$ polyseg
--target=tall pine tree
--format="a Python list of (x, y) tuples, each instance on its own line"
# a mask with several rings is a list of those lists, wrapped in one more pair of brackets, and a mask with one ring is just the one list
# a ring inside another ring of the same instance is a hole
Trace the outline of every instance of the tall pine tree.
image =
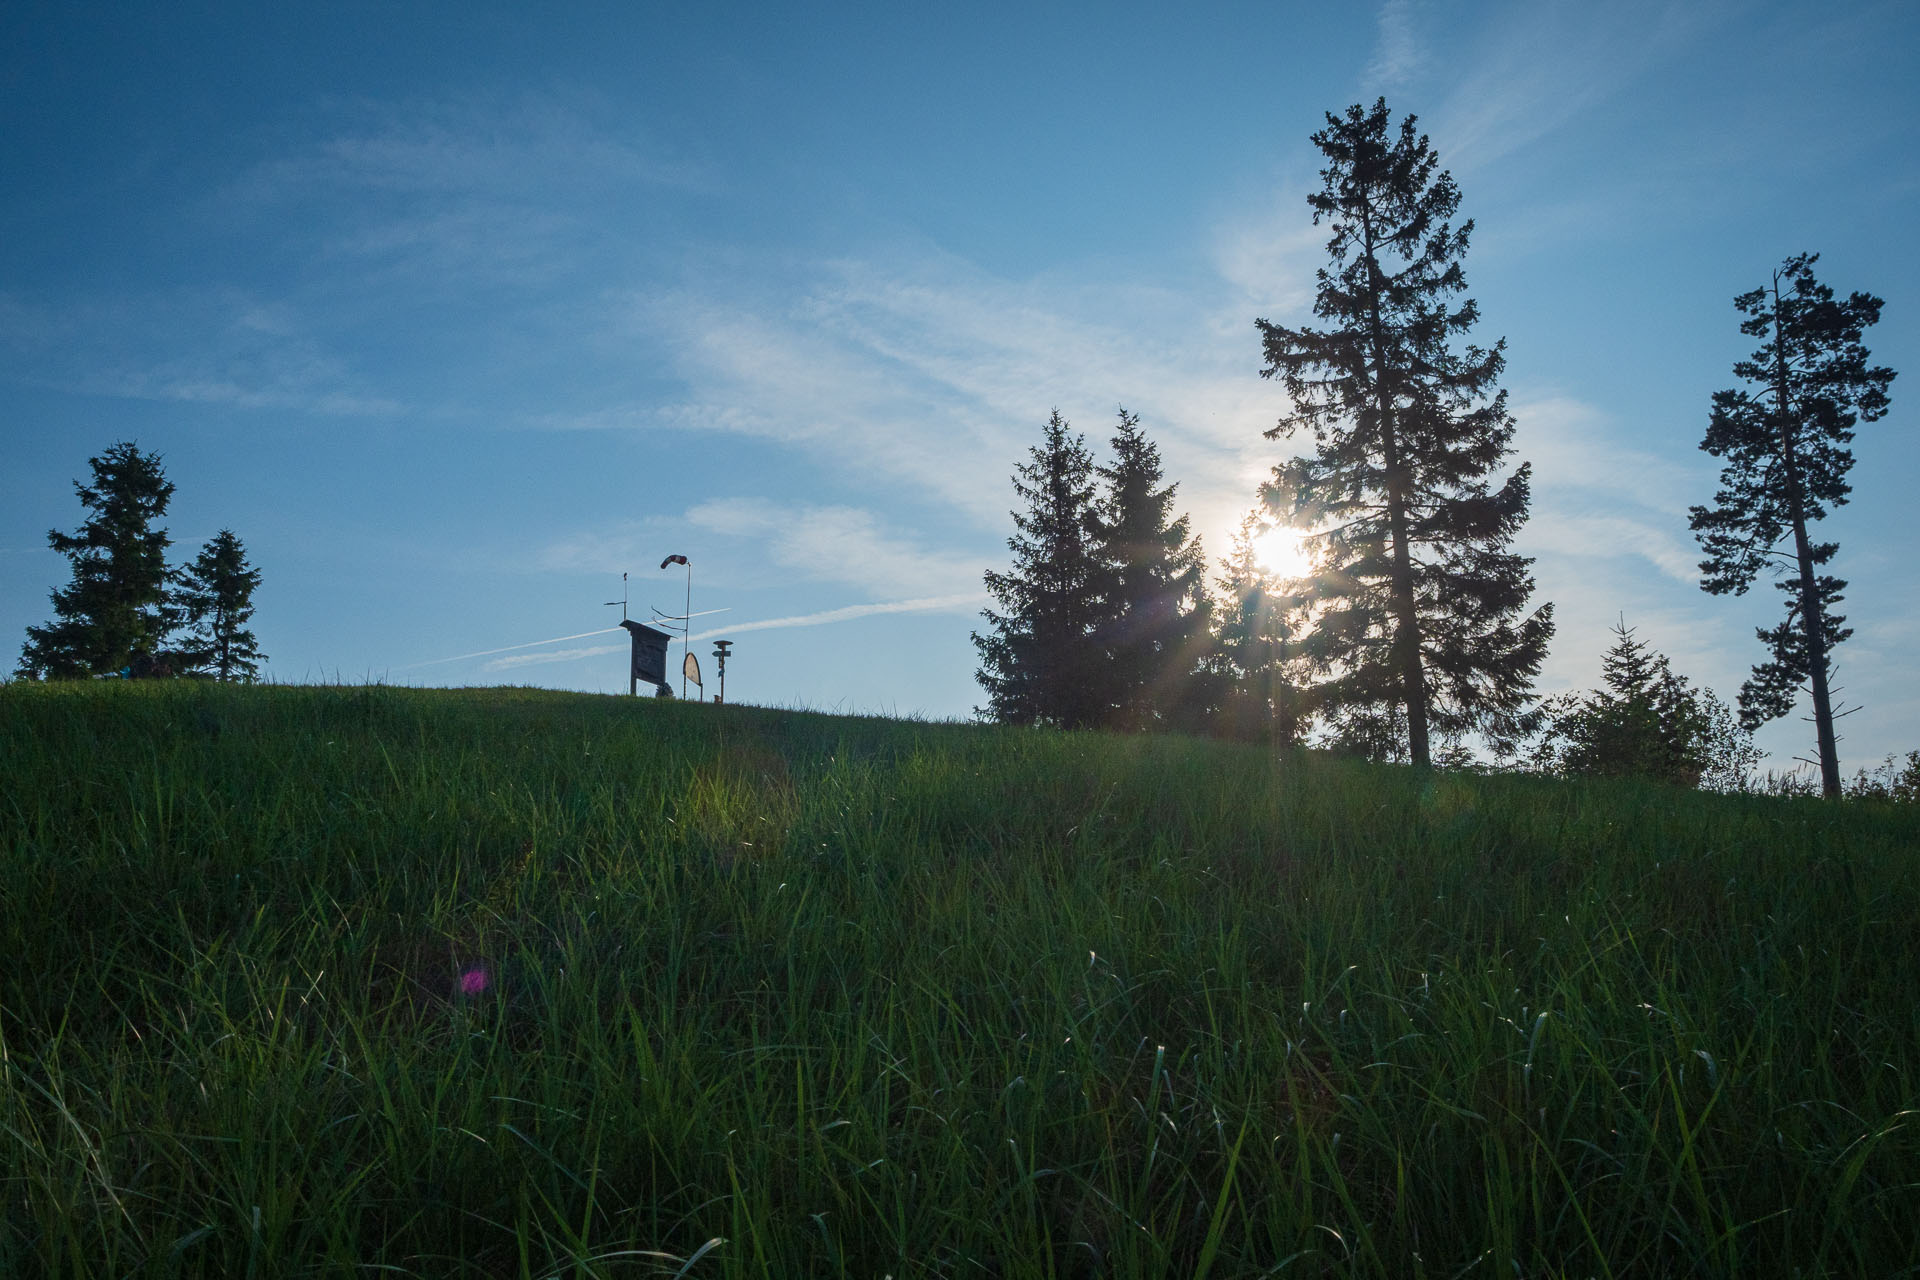
[(206, 672), (223, 681), (250, 681), (257, 678), (259, 663), (265, 659), (247, 623), (253, 615), (252, 595), (262, 579), (259, 571), (247, 563), (244, 547), (232, 530), (222, 529), (205, 545), (194, 561), (180, 571), (172, 602), (189, 634), (175, 648), (184, 671)]
[(1888, 409), (1892, 369), (1869, 366), (1862, 333), (1878, 320), (1883, 300), (1857, 291), (1842, 301), (1812, 274), (1817, 253), (1787, 258), (1768, 284), (1735, 298), (1744, 335), (1762, 340), (1752, 357), (1734, 364), (1734, 375), (1752, 386), (1716, 392), (1702, 449), (1725, 460), (1714, 507), (1692, 507), (1691, 525), (1704, 549), (1702, 589), (1714, 594), (1744, 594), (1762, 573), (1781, 575), (1780, 588), (1790, 599), (1786, 620), (1758, 633), (1772, 657), (1756, 667), (1739, 695), (1742, 723), (1751, 728), (1789, 713), (1804, 683), (1813, 705), (1823, 792), (1830, 799), (1842, 794), (1830, 683), (1833, 648), (1852, 634), (1832, 608), (1842, 600), (1845, 581), (1823, 572), (1838, 544), (1812, 542), (1808, 527), (1847, 500), (1855, 423), (1879, 419)]
[(1083, 436), (1069, 434), (1069, 425), (1055, 409), (1028, 462), (1016, 468), (1012, 484), (1025, 509), (1012, 512), (1017, 531), (1008, 543), (1014, 559), (1009, 572), (987, 571), (984, 582), (998, 609), (983, 610), (988, 632), (971, 636), (982, 658), (977, 676), (989, 699), (981, 712), (1001, 722), (1091, 728), (1103, 720), (1103, 662), (1092, 638), (1103, 587), (1101, 568), (1092, 552), (1093, 460)]
[(1529, 560), (1508, 549), (1528, 510), (1530, 466), (1523, 463), (1496, 486), (1493, 473), (1510, 454), (1514, 424), (1496, 382), (1504, 364), (1504, 340), (1487, 349), (1454, 345), (1479, 319), (1475, 302), (1451, 300), (1466, 287), (1461, 265), (1473, 223), (1452, 224), (1460, 192), (1410, 115), (1394, 131), (1384, 98), (1369, 110), (1357, 104), (1311, 137), (1327, 159), (1322, 190), (1308, 196), (1315, 224), (1330, 223), (1329, 265), (1319, 270), (1315, 313), (1327, 327), (1295, 329), (1259, 320), (1266, 360), (1262, 376), (1281, 378), (1295, 409), (1269, 435), (1271, 439), (1311, 430), (1317, 452), (1279, 466), (1263, 493), (1274, 512), (1293, 525), (1325, 528), (1326, 564), (1314, 587), (1314, 619), (1307, 649), (1329, 675), (1317, 692), (1333, 712), (1389, 726), (1404, 719), (1408, 755), (1419, 767), (1431, 763), (1431, 737), (1479, 730), (1501, 740), (1524, 727), (1531, 689), (1552, 632), (1551, 605), (1524, 614), (1533, 586)]
[(1095, 642), (1105, 657), (1101, 689), (1107, 726), (1128, 732), (1196, 726), (1206, 713), (1208, 683), (1203, 672), (1208, 649), (1210, 608), (1206, 593), (1204, 552), (1185, 515), (1173, 515), (1177, 484), (1165, 484), (1158, 448), (1141, 430), (1138, 417), (1122, 408), (1111, 446), (1114, 461), (1096, 469), (1103, 488), (1092, 515), (1093, 556), (1101, 567), (1100, 616), (1095, 627)]
[(49, 532), (49, 544), (72, 562), (70, 584), (51, 593), (56, 619), (43, 626), (30, 626), (16, 673), (25, 678), (80, 678), (126, 670), (140, 675), (151, 669), (168, 630), (166, 553), (171, 539), (156, 523), (165, 514), (175, 486), (165, 478), (159, 455), (142, 451), (132, 442), (119, 442), (89, 461), (93, 482), (74, 486), (88, 517), (75, 533)]

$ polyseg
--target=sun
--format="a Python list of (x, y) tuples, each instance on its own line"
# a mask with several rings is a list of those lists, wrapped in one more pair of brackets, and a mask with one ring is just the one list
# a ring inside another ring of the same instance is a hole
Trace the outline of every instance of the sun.
[(1311, 565), (1302, 531), (1285, 526), (1273, 526), (1255, 536), (1252, 544), (1255, 558), (1261, 568), (1275, 577), (1286, 579), (1305, 577), (1310, 573)]

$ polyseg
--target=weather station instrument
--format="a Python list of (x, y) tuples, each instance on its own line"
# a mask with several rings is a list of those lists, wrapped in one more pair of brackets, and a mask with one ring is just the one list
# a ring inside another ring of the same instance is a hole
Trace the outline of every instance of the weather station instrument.
[(622, 600), (604, 602), (602, 607), (610, 607), (616, 604), (622, 608), (622, 623), (628, 619), (628, 573), (622, 572)]
[(646, 683), (654, 687), (656, 696), (673, 696), (667, 677), (667, 656), (672, 640), (677, 637), (683, 641), (681, 698), (685, 699), (689, 682), (704, 691), (698, 660), (690, 651), (691, 619), (728, 611), (725, 607), (697, 612), (691, 611), (691, 568), (688, 556), (676, 554), (662, 559), (661, 569), (676, 564), (686, 567), (685, 607), (681, 615), (666, 614), (657, 607), (650, 606), (652, 617), (650, 624), (629, 619), (630, 598), (627, 572), (622, 574), (622, 600), (604, 602), (604, 608), (618, 604), (623, 611), (620, 626), (632, 636), (629, 682), (629, 695), (637, 695), (639, 683)]

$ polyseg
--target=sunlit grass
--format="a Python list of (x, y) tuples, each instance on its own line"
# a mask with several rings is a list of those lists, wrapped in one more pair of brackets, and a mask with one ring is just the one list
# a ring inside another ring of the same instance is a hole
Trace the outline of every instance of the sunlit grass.
[(1888, 1275), (1920, 1269), (1920, 962), (1916, 824), (1896, 809), (1388, 769), (1218, 744), (929, 725), (516, 691), (13, 685), (0, 690), (0, 1177), (0, 1273), (8, 1276), (390, 1274), (431, 1276)]

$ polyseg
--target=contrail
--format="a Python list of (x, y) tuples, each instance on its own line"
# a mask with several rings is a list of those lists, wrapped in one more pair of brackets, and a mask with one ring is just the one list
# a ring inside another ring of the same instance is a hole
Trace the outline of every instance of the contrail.
[(586, 658), (627, 651), (628, 645), (623, 642), (609, 645), (584, 647), (550, 651), (546, 653), (520, 654), (492, 659), (481, 668), (486, 671), (499, 671), (531, 666), (573, 661)]
[(688, 643), (694, 643), (721, 636), (761, 630), (821, 625), (881, 614), (921, 612), (941, 612), (971, 606), (985, 601), (987, 596), (984, 590), (959, 594), (842, 607), (812, 614), (783, 617), (735, 625), (694, 635)]
[(586, 633), (553, 638), (449, 657), (404, 665), (396, 670), (403, 670), (487, 656), (549, 644), (607, 634), (621, 629), (615, 626)]
[[(693, 635), (690, 644), (716, 637), (762, 630), (822, 625), (882, 614), (921, 612), (938, 612), (967, 607), (983, 602), (987, 598), (985, 592), (976, 591), (962, 594), (847, 606), (811, 614), (776, 618), (744, 623)], [(615, 632), (621, 628), (614, 628), (510, 646), (412, 664), (394, 669), (403, 670), (499, 654)], [(533, 655), (521, 660), (508, 659), (488, 665), (488, 669), (496, 670), (525, 665), (537, 665), (547, 661), (563, 661), (615, 652), (624, 646), (615, 645), (567, 651), (557, 655)]]

